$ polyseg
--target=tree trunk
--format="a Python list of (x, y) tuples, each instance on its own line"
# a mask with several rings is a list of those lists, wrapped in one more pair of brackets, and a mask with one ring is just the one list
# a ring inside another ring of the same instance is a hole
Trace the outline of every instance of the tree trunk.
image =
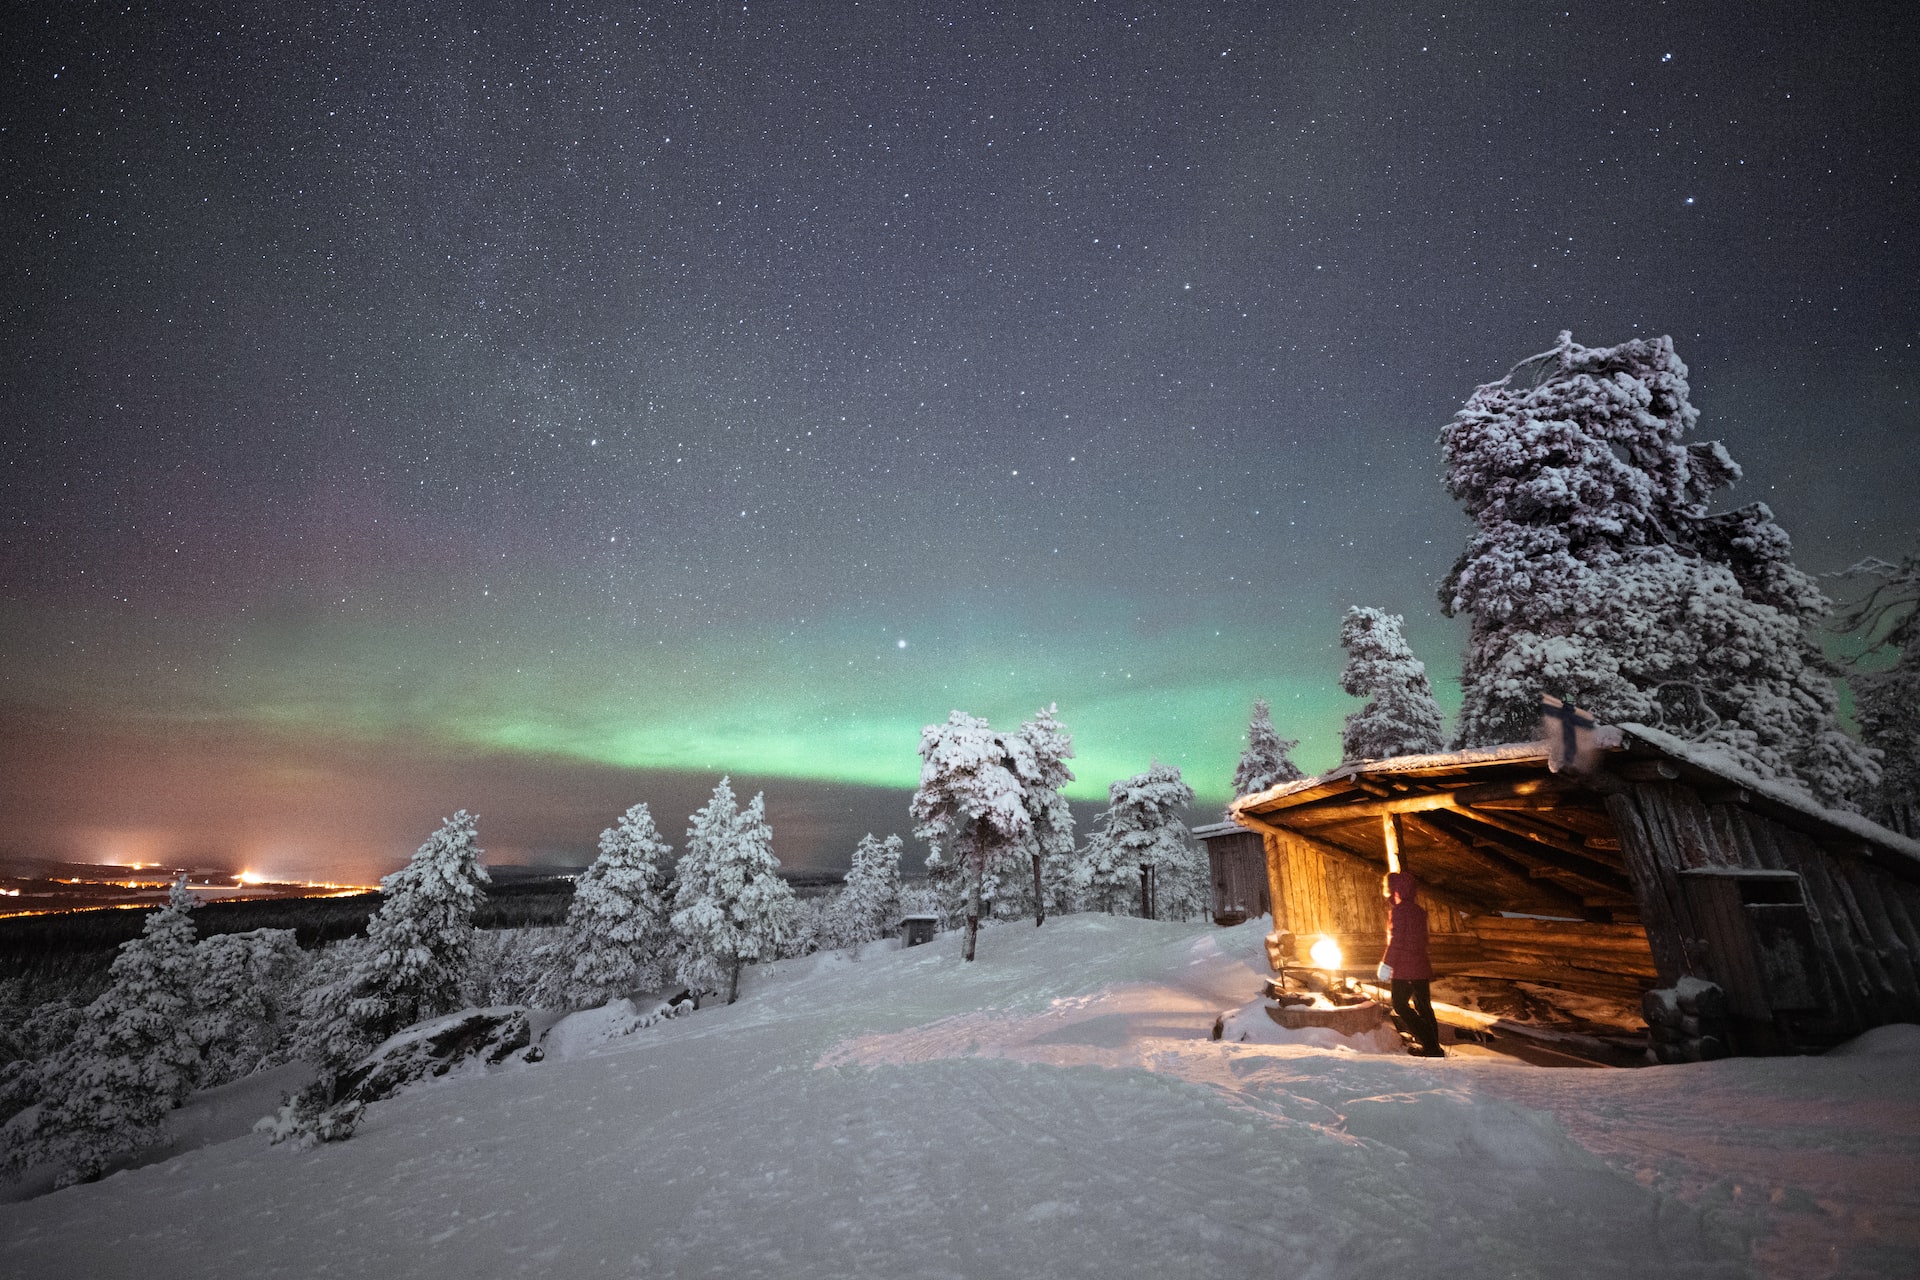
[(737, 1001), (740, 974), (743, 964), (742, 957), (736, 956), (731, 959), (727, 1004), (731, 1005)]
[(1154, 919), (1154, 867), (1149, 864), (1141, 864), (1141, 896), (1142, 916), (1146, 919)]
[(980, 860), (971, 868), (972, 874), (970, 879), (966, 937), (962, 959), (971, 963), (975, 957), (975, 946), (981, 907), (981, 892), (984, 873), (984, 860)]
[(1044, 924), (1045, 908), (1042, 887), (1042, 860), (1040, 854), (1036, 852), (1032, 857), (1034, 885), (1035, 918), (1036, 928)]

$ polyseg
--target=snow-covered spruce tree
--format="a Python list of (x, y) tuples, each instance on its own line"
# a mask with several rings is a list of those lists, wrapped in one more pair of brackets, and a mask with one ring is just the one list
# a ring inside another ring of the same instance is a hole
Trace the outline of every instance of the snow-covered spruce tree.
[(1233, 779), (1233, 792), (1236, 797), (1256, 794), (1284, 782), (1295, 781), (1305, 776), (1291, 759), (1290, 753), (1299, 746), (1298, 740), (1281, 738), (1273, 725), (1268, 700), (1260, 699), (1255, 702), (1247, 732), (1247, 747), (1241, 757)]
[(194, 987), (199, 975), (194, 927), (188, 913), (195, 903), (182, 878), (174, 884), (167, 906), (148, 915), (141, 936), (122, 945), (111, 966), (108, 989), (87, 1007), (71, 1045), (43, 1065), (43, 1096), (38, 1108), (16, 1117), (6, 1128), (7, 1141), (0, 1162), (12, 1170), (44, 1162), (57, 1163), (59, 1187), (97, 1178), (113, 1158), (165, 1139), (167, 1114), (184, 1102), (198, 1081), (200, 1055), (193, 1036)]
[(962, 886), (966, 897), (964, 959), (974, 960), (982, 899), (990, 890), (988, 878), (998, 863), (1025, 850), (1032, 835), (1032, 819), (1025, 804), (1021, 778), (1009, 767), (1007, 745), (985, 720), (954, 710), (945, 724), (924, 727), (919, 752), (923, 761), (920, 784), (909, 806), (917, 837), (928, 842), (927, 877), (937, 887)]
[(902, 913), (900, 867), (903, 844), (898, 835), (890, 835), (883, 841), (870, 833), (862, 838), (854, 850), (845, 885), (824, 912), (820, 927), (820, 945), (828, 949), (855, 946), (889, 935), (897, 929)]
[(657, 988), (663, 978), (663, 965), (672, 931), (672, 849), (659, 835), (645, 803), (635, 805), (600, 836), (598, 857), (577, 880), (563, 935), (550, 954), (550, 969), (538, 997), (543, 1006), (559, 1009), (591, 1008), (632, 992)]
[(198, 1087), (209, 1087), (235, 1080), (282, 1060), (296, 1010), (298, 983), (312, 961), (297, 945), (293, 929), (261, 929), (243, 933), (213, 935), (197, 944), (192, 1036), (201, 1059)]
[(1022, 849), (1006, 849), (1004, 864), (996, 868), (998, 884), (994, 902), (995, 914), (1014, 917), (1032, 914), (1037, 927), (1043, 925), (1050, 904), (1056, 912), (1065, 909), (1071, 895), (1070, 882), (1075, 857), (1074, 818), (1063, 790), (1075, 777), (1065, 762), (1074, 756), (1071, 736), (1057, 718), (1057, 705), (1048, 705), (1012, 734), (1000, 735), (1008, 766), (1022, 784), (1021, 803), (1029, 818), (1030, 833)]
[(1402, 634), (1403, 617), (1376, 609), (1350, 606), (1342, 621), (1340, 641), (1348, 657), (1338, 683), (1348, 695), (1368, 699), (1366, 706), (1346, 717), (1343, 735), (1343, 762), (1437, 752), (1444, 747), (1443, 718), (1423, 663), (1416, 659)]
[(1865, 744), (1880, 754), (1882, 777), (1870, 805), (1870, 816), (1907, 836), (1920, 836), (1920, 556), (1907, 556), (1898, 566), (1876, 558), (1864, 561), (1847, 571), (1849, 576), (1868, 576), (1876, 581), (1866, 598), (1848, 610), (1838, 625), (1845, 631), (1858, 632), (1867, 646), (1862, 660), (1893, 654), (1891, 665), (1872, 669), (1856, 669), (1850, 677), (1856, 712)]
[(1206, 908), (1207, 896), (1205, 864), (1179, 814), (1195, 800), (1179, 769), (1156, 762), (1145, 772), (1109, 785), (1109, 806), (1089, 840), (1081, 872), (1090, 909), (1172, 920), (1188, 920)]
[(773, 957), (792, 927), (795, 905), (791, 887), (776, 874), (779, 864), (772, 850), (772, 833), (765, 819), (763, 794), (757, 794), (744, 810), (738, 810), (729, 779), (722, 778), (707, 805), (693, 816), (681, 862), (671, 923), (680, 940), (679, 977), (697, 992), (727, 991), (727, 1004), (737, 1001), (740, 971), (748, 960)]
[(1476, 530), (1439, 592), (1444, 611), (1472, 618), (1456, 742), (1467, 746), (1528, 739), (1537, 734), (1540, 694), (1553, 693), (1592, 711), (1603, 721), (1649, 723), (1723, 750), (1756, 774), (1801, 785), (1828, 804), (1845, 804), (1871, 786), (1878, 773), (1869, 754), (1837, 727), (1835, 690), (1807, 633), (1828, 607), (1813, 581), (1791, 564), (1789, 540), (1763, 503), (1713, 515), (1708, 499), (1741, 472), (1719, 443), (1686, 440), (1699, 415), (1689, 402), (1685, 368), (1667, 337), (1587, 349), (1563, 332), (1555, 346), (1478, 389), (1442, 433), (1449, 493), (1463, 502)]

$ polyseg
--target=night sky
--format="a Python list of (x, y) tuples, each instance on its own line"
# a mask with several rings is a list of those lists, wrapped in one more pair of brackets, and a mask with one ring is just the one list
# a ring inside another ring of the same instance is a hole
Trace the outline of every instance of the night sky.
[(1451, 708), (1465, 627), (1440, 617), (1434, 593), (1467, 533), (1443, 487), (1436, 434), (1471, 391), (1568, 329), (1591, 346), (1670, 332), (1689, 367), (1703, 436), (1722, 438), (1748, 474), (1723, 502), (1768, 501), (1816, 573), (1920, 543), (1916, 147), (1920, 21), (1911, 7), (1609, 4), (1435, 6), (823, 3), (482, 6), (9, 6), (0, 35), (0, 351), (0, 855), (212, 860), (272, 873), (364, 876), (390, 869), (454, 806), (476, 810), (493, 861), (579, 860), (625, 805), (650, 799), (672, 838), (721, 772), (770, 792), (777, 850), (790, 865), (841, 864), (864, 829), (907, 831), (919, 728), (959, 707), (1009, 727), (1051, 701), (1077, 739), (1080, 800), (1158, 758), (1181, 766), (1209, 809), (1224, 801), (1252, 699), (1265, 695), (1310, 770), (1338, 758), (1338, 615), (1355, 602), (1399, 611)]

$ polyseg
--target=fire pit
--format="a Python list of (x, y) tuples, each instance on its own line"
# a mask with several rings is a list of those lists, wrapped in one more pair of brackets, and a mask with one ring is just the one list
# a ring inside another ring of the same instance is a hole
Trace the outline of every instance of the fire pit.
[(1323, 992), (1286, 991), (1270, 991), (1270, 1002), (1266, 1007), (1267, 1015), (1281, 1027), (1289, 1029), (1324, 1027), (1343, 1035), (1362, 1034), (1384, 1025), (1385, 1014), (1381, 1007), (1366, 996), (1337, 991)]

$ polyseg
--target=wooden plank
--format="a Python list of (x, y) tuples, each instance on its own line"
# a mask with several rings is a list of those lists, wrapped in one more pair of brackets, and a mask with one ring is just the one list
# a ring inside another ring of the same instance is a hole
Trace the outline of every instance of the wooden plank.
[(1892, 984), (1887, 1021), (1914, 1021), (1920, 1017), (1920, 980), (1916, 980), (1914, 957), (1894, 928), (1884, 905), (1888, 878), (1880, 875), (1868, 864), (1852, 859), (1842, 859), (1835, 862), (1852, 893), (1875, 949)]
[(1806, 836), (1749, 811), (1750, 830), (1757, 845), (1771, 844), (1785, 867), (1800, 873), (1808, 901), (1810, 921), (1836, 1004), (1834, 1014), (1839, 1031), (1854, 1035), (1875, 1024), (1870, 1020), (1875, 986), (1858, 958), (1847, 913), (1832, 880), (1824, 853)]
[(1726, 994), (1731, 1014), (1736, 1018), (1769, 1022), (1773, 1011), (1768, 1003), (1763, 978), (1753, 953), (1751, 933), (1741, 908), (1738, 881), (1723, 877), (1693, 877), (1682, 879), (1695, 920), (1706, 943), (1706, 970), (1700, 975), (1717, 983)]
[(1877, 944), (1873, 929), (1860, 902), (1860, 898), (1842, 860), (1826, 859), (1826, 863), (1833, 873), (1832, 878), (1840, 900), (1848, 915), (1855, 942), (1857, 958), (1875, 986), (1876, 1006), (1883, 1006), (1898, 999), (1898, 984), (1889, 958)]
[(1639, 784), (1607, 796), (1605, 806), (1621, 841), (1623, 855), (1662, 985), (1673, 986), (1680, 977), (1696, 973), (1690, 941), (1695, 935), (1691, 916), (1675, 877), (1660, 849), (1665, 829), (1656, 819), (1658, 784)]
[(1281, 836), (1270, 832), (1262, 834), (1262, 840), (1273, 918), (1273, 931), (1292, 930), (1287, 875), (1286, 855)]

